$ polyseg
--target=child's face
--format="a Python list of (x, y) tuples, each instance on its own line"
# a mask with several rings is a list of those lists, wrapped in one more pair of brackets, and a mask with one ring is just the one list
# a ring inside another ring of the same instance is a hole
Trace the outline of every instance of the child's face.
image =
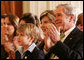
[(28, 36), (29, 35), (27, 35), (22, 32), (17, 32), (18, 41), (20, 46), (22, 46), (27, 45), (30, 40)]

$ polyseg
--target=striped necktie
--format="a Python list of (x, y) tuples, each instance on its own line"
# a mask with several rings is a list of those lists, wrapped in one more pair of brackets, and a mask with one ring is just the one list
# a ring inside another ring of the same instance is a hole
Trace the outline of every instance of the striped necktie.
[[(50, 59), (59, 59), (59, 57), (57, 57), (53, 52), (50, 57)], [(63, 34), (62, 32), (60, 35), (60, 40), (62, 40), (65, 36), (64, 32)]]
[(53, 53), (52, 53), (49, 59), (59, 59), (59, 57), (58, 57)]
[(65, 36), (64, 32), (63, 34), (62, 32), (60, 35), (60, 40), (62, 40)]

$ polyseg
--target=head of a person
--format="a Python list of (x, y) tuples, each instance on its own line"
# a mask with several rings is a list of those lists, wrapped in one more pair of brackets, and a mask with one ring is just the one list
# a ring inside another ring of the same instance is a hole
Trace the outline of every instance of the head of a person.
[(36, 43), (39, 37), (39, 30), (37, 26), (31, 23), (25, 23), (27, 24), (23, 24), (19, 25), (19, 26), (16, 32), (17, 32), (18, 42), (19, 40), (19, 45), (22, 46), (29, 44), (30, 46), (32, 43)]
[(5, 17), (7, 17), (7, 14), (2, 14), (1, 17), (1, 26), (3, 26), (4, 25)]
[(12, 14), (8, 14), (6, 18), (5, 19), (4, 24), (5, 22), (4, 28), (5, 26), (5, 34), (8, 36), (15, 36), (16, 34), (16, 30), (18, 26), (19, 18), (16, 16)]
[(40, 23), (40, 25), (43, 32), (43, 35), (45, 35), (46, 31), (45, 33), (46, 28), (45, 30), (44, 26), (49, 23), (53, 23), (54, 24), (55, 15), (53, 11), (54, 10), (47, 10), (43, 12), (42, 12), (40, 16), (41, 25)]
[(78, 19), (76, 25), (77, 25), (79, 29), (83, 31), (83, 13), (82, 13), (78, 15)]
[(23, 15), (20, 19), (19, 24), (32, 23), (36, 25), (37, 27), (38, 25), (38, 21), (39, 21), (37, 17), (38, 16), (36, 16), (31, 13), (27, 13), (23, 14)]
[(55, 23), (56, 27), (60, 27), (60, 31), (61, 30), (65, 31), (70, 29), (70, 28), (74, 26), (77, 20), (77, 17), (76, 12), (77, 12), (75, 8), (76, 7), (71, 6), (73, 5), (67, 4), (61, 4), (59, 5), (58, 5), (54, 12), (56, 17), (55, 18)]
[(40, 16), (41, 25), (43, 25), (47, 23), (55, 23), (53, 22), (55, 18), (55, 14), (54, 14), (53, 10), (47, 10), (43, 12), (42, 12)]

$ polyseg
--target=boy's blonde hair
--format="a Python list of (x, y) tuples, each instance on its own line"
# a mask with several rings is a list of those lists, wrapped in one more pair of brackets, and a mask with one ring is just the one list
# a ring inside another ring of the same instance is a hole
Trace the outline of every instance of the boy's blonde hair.
[(39, 28), (35, 25), (31, 23), (25, 23), (27, 24), (22, 24), (18, 27), (17, 31), (19, 32), (23, 32), (24, 34), (29, 35), (29, 37), (35, 36), (33, 37), (35, 37), (34, 40), (35, 44), (39, 38), (40, 32), (39, 33)]

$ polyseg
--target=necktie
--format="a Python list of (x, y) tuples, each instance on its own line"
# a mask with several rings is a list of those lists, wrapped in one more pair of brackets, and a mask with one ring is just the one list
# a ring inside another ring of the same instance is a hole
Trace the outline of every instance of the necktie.
[(64, 32), (63, 34), (62, 32), (60, 35), (60, 40), (62, 40), (65, 36)]
[(59, 57), (58, 57), (53, 53), (52, 53), (49, 59), (59, 59)]
[(55, 56), (56, 55), (52, 53), (50, 57), (50, 59), (53, 59)]
[[(50, 59), (59, 59), (59, 57), (57, 57), (53, 52), (50, 57)], [(60, 40), (62, 40), (65, 36), (64, 32), (63, 34), (62, 32), (60, 35)]]

